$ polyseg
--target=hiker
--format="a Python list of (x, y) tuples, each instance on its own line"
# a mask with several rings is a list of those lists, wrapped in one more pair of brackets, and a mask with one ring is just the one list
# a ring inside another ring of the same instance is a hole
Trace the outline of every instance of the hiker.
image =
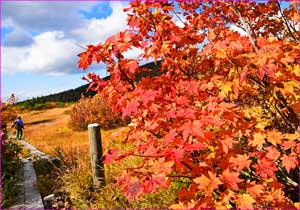
[(16, 130), (16, 138), (17, 140), (21, 140), (23, 135), (23, 131), (24, 127), (23, 122), (20, 116), (18, 116), (13, 125), (13, 128), (17, 129)]

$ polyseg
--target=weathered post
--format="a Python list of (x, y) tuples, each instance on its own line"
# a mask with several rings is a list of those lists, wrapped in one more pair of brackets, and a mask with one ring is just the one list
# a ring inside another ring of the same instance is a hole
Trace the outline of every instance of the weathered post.
[(105, 184), (104, 165), (102, 159), (102, 144), (100, 126), (98, 123), (88, 124), (88, 132), (90, 147), (90, 151), (91, 163), (92, 171), (94, 186), (97, 187), (103, 186)]

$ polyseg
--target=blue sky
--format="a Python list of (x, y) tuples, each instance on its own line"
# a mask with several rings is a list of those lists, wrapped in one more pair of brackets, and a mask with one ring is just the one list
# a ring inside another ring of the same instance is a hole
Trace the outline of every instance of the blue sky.
[[(124, 8), (128, 7), (128, 2), (120, 1), (90, 1), (86, 2), (50, 1), (1, 1), (1, 97), (4, 102), (11, 93), (15, 93), (20, 100), (26, 99), (58, 92), (77, 87), (87, 82), (81, 79), (86, 73), (76, 67), (78, 59), (77, 54), (84, 50), (76, 45), (78, 44), (84, 46), (91, 44), (96, 44), (104, 40), (111, 35), (126, 28), (126, 19), (127, 15), (123, 12)], [(98, 72), (102, 77), (107, 75), (104, 65), (93, 65), (89, 71)], [(134, 51), (128, 53), (128, 57), (134, 57), (138, 53)]]

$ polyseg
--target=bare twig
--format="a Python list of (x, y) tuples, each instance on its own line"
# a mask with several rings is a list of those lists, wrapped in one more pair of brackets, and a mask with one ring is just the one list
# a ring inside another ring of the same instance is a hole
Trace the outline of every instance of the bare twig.
[(74, 44), (81, 48), (85, 49), (86, 51), (87, 49), (87, 48), (82, 46), (82, 45), (79, 44), (75, 42)]

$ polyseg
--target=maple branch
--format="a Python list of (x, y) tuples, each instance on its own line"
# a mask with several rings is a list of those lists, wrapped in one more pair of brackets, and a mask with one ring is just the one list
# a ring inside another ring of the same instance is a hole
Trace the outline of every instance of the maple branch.
[(165, 157), (165, 155), (143, 155), (134, 153), (132, 154), (131, 155), (139, 157), (148, 158), (152, 158)]
[(133, 80), (129, 78), (129, 77), (125, 71), (121, 68), (120, 69), (121, 73), (122, 71), (123, 76), (125, 76), (126, 81), (129, 82), (129, 83), (132, 87), (134, 91), (135, 88), (135, 85)]
[(152, 23), (143, 16), (144, 15), (139, 14), (139, 18), (140, 17), (147, 22), (151, 23), (150, 24)]
[(84, 47), (76, 42), (74, 44), (81, 48), (85, 50), (88, 50), (86, 49), (88, 48)]
[(175, 11), (172, 12), (176, 15), (175, 16), (179, 19), (179, 21), (185, 25), (187, 24), (179, 17)]
[[(192, 177), (184, 175), (166, 175), (167, 177), (174, 178), (183, 178), (194, 179), (194, 177)], [(189, 181), (189, 183), (190, 183), (190, 182)]]
[(126, 143), (128, 140), (131, 133), (132, 131), (133, 133), (133, 129), (130, 129), (127, 133), (126, 137), (122, 142), (122, 143)]
[(154, 133), (156, 132), (149, 130), (145, 130), (147, 131), (153, 135), (158, 138), (161, 138), (163, 136), (159, 133)]
[(186, 163), (182, 161), (179, 162), (184, 165), (186, 167), (192, 171), (193, 169), (191, 166)]
[(289, 121), (290, 122), (295, 126), (295, 130), (297, 129), (298, 123), (298, 119), (297, 115), (292, 108), (291, 108), (281, 92), (279, 91), (277, 91), (276, 94), (277, 98), (279, 98), (284, 107), (289, 111), (288, 115), (286, 117)]
[(277, 5), (282, 18), (283, 18), (283, 22), (284, 22), (287, 28), (289, 33), (296, 43), (298, 43), (298, 40), (297, 39), (293, 34), (291, 30), (291, 29), (290, 25), (289, 25), (287, 20), (282, 11), (280, 3), (277, 1), (276, 2)]
[(155, 32), (159, 34), (160, 40), (162, 43), (162, 38), (160, 33), (159, 32), (155, 23), (153, 19), (153, 15), (152, 15), (151, 11), (148, 10), (148, 12), (150, 16), (151, 23), (153, 24)]
[(270, 106), (281, 116), (284, 121), (291, 129), (295, 130), (295, 128), (289, 123), (289, 119), (284, 115), (283, 115), (276, 105), (275, 103), (275, 106), (270, 103)]
[(198, 79), (194, 74), (190, 74), (182, 69), (179, 65), (178, 68), (184, 75), (186, 75), (189, 79), (191, 77), (198, 80)]
[(242, 24), (245, 29), (249, 39), (250, 39), (250, 41), (257, 54), (258, 54), (258, 49), (251, 35), (251, 33), (249, 29), (249, 27), (246, 23), (244, 19), (238, 9), (232, 4), (230, 5), (233, 10), (238, 17)]
[(126, 168), (127, 172), (129, 170), (134, 170), (132, 171), (143, 168), (145, 164), (145, 162), (144, 162), (139, 166), (134, 167), (130, 167)]
[(261, 87), (261, 88), (265, 88), (266, 87), (264, 83), (260, 80), (258, 80), (251, 75), (249, 74), (248, 73), (247, 78), (253, 82)]
[(297, 183), (294, 181), (289, 177), (288, 176), (284, 171), (282, 167), (283, 166), (277, 165), (277, 167), (282, 174), (283, 174), (285, 179), (286, 179), (286, 182), (294, 187), (298, 187), (299, 185), (299, 183)]

